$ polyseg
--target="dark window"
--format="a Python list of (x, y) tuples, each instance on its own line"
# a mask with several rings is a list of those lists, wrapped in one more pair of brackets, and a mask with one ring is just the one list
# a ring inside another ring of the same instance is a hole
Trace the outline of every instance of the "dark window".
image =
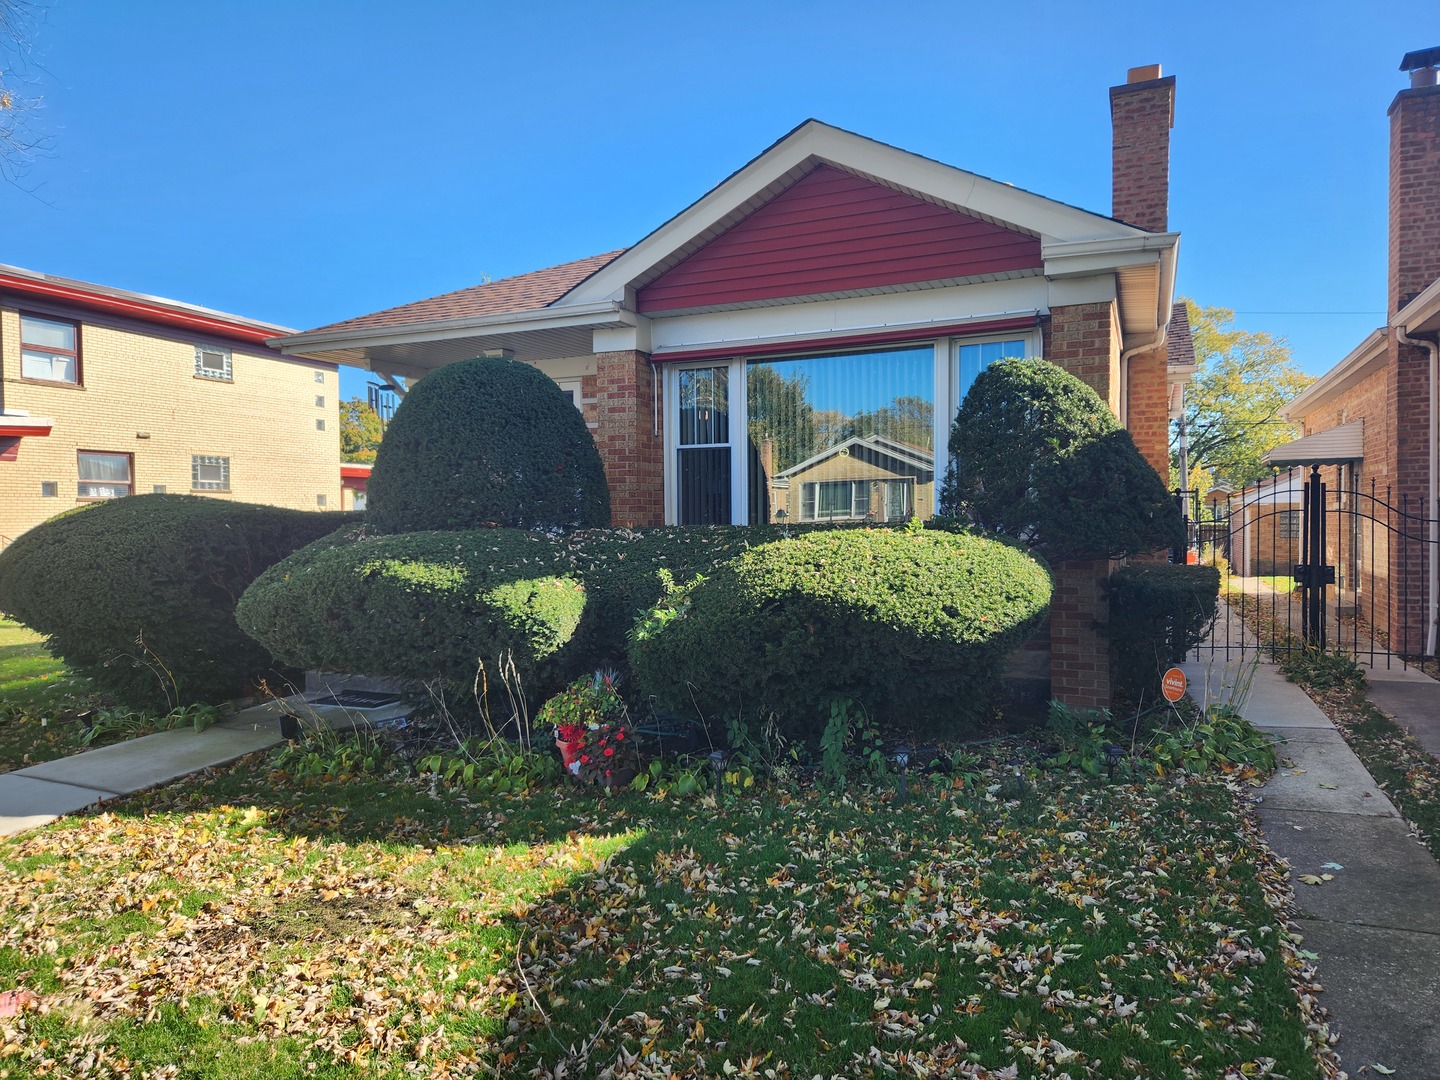
[(78, 323), (21, 314), (21, 376), (26, 379), (80, 385), (79, 328)]

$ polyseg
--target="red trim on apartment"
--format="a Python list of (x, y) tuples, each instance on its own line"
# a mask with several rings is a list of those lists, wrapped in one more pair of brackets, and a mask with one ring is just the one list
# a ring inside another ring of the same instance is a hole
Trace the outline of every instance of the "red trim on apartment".
[(371, 474), (372, 466), (368, 464), (342, 464), (340, 470), (341, 479), (361, 479), (368, 478)]
[(0, 438), (17, 437), (21, 438), (31, 436), (47, 436), (52, 432), (52, 427), (48, 425), (43, 427), (32, 425), (8, 425), (0, 422)]
[(655, 364), (753, 356), (813, 352), (819, 349), (844, 350), (862, 346), (912, 341), (921, 342), (947, 336), (992, 334), (1013, 330), (1032, 329), (1039, 324), (1039, 316), (1032, 315), (1006, 319), (935, 326), (837, 337), (833, 336), (759, 344), (708, 347), (656, 354), (651, 357)]
[(192, 312), (185, 312), (142, 300), (92, 292), (74, 286), (0, 273), (0, 290), (79, 305), (87, 308), (210, 334), (220, 334), (254, 344), (264, 345), (267, 340), (282, 335), (283, 331), (271, 328), (262, 328)]

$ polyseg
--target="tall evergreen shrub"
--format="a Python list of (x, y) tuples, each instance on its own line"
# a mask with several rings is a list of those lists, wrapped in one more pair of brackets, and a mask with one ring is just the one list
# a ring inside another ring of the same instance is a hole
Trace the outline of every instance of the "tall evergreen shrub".
[(383, 533), (460, 530), (499, 526), (522, 528), (570, 528), (608, 526), (610, 518), (609, 494), (602, 462), (581, 414), (552, 380), (533, 367), (510, 359), (481, 358), (443, 366), (415, 384), (398, 407), (378, 451), (368, 488), (369, 526)]
[(1117, 557), (1175, 546), (1183, 540), (1183, 522), (1163, 482), (1099, 396), (1080, 380), (1045, 360), (1000, 360), (979, 375), (957, 413), (949, 439), (950, 458), (939, 497), (939, 512), (1028, 545), (1051, 560)]

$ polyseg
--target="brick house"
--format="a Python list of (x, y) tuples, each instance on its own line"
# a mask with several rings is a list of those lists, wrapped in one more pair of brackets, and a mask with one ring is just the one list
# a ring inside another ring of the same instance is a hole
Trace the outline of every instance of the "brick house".
[(1351, 528), (1329, 538), (1330, 556), (1340, 575), (1351, 574), (1365, 603), (1383, 614), (1393, 641), (1424, 642), (1427, 654), (1436, 652), (1438, 562), (1434, 519), (1437, 515), (1437, 343), (1440, 339), (1440, 72), (1440, 47), (1405, 55), (1400, 70), (1410, 72), (1410, 87), (1397, 93), (1389, 109), (1389, 258), (1386, 324), (1370, 334), (1332, 368), (1282, 409), (1281, 415), (1300, 426), (1303, 437), (1270, 452), (1266, 461), (1277, 466), (1323, 465), (1322, 475), (1333, 492), (1362, 506), (1374, 505), (1395, 520), (1404, 509), (1412, 536), (1390, 535), (1382, 528)]
[(283, 328), (177, 302), (0, 265), (0, 545), (63, 510), (91, 501), (147, 492), (190, 493), (301, 509), (338, 508), (341, 491), (339, 468), (338, 372), (334, 363), (284, 355), (265, 343)]
[[(932, 510), (935, 464), (946, 461), (950, 420), (982, 367), (1004, 356), (1044, 357), (1087, 381), (1129, 428), (1147, 459), (1166, 476), (1172, 380), (1167, 354), (1179, 237), (1167, 229), (1169, 143), (1175, 84), (1156, 67), (1135, 69), (1112, 91), (1114, 216), (1090, 212), (809, 119), (633, 246), (287, 336), (273, 343), (293, 355), (365, 368), (391, 379), (414, 380), (444, 364), (479, 355), (506, 355), (534, 365), (554, 379), (584, 413), (606, 467), (616, 525), (739, 524), (775, 519), (783, 489), (786, 515), (889, 517)], [(1106, 646), (1095, 630), (1106, 563), (1063, 566), (1052, 612), (1055, 691), (1078, 705), (1109, 704)]]

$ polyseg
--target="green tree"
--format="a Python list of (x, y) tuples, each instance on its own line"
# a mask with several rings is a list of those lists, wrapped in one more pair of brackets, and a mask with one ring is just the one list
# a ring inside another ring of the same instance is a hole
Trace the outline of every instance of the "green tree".
[[(1296, 427), (1280, 417), (1278, 410), (1315, 380), (1296, 366), (1287, 340), (1264, 333), (1233, 328), (1234, 310), (1217, 307), (1201, 307), (1186, 298), (1199, 373), (1186, 389), (1186, 420), (1190, 466), (1207, 468), (1215, 477), (1237, 487), (1253, 483), (1271, 472), (1261, 461), (1267, 451), (1299, 436)], [(1172, 433), (1172, 464), (1178, 462), (1178, 429)]]
[(341, 432), (341, 456), (343, 462), (373, 463), (383, 435), (383, 427), (379, 416), (366, 400), (353, 398), (340, 403)]
[(782, 472), (817, 453), (817, 431), (814, 408), (807, 399), (809, 377), (798, 372), (788, 377), (782, 375), (772, 366), (752, 365), (747, 373), (747, 387), (750, 439), (758, 448), (767, 439), (771, 440), (774, 472)]
[(907, 395), (895, 398), (890, 404), (875, 410), (859, 412), (847, 421), (842, 439), (854, 436), (864, 438), (875, 435), (923, 449), (931, 449), (934, 441), (934, 404), (920, 396)]

